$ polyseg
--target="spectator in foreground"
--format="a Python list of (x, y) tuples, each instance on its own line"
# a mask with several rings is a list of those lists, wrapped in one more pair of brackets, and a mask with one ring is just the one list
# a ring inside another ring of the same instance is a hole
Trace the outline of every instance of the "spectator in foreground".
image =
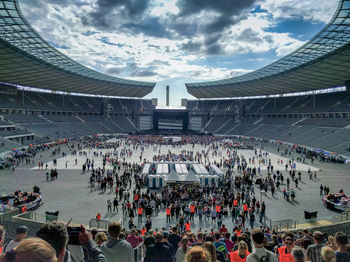
[(189, 251), (187, 253), (184, 261), (187, 262), (214, 262), (216, 261), (212, 260), (211, 259), (209, 252), (204, 248), (197, 246), (195, 247), (194, 247)]
[(120, 223), (118, 222), (113, 222), (109, 224), (108, 231), (110, 238), (110, 239), (101, 246), (101, 249), (104, 253), (106, 257), (108, 262), (134, 262), (134, 259), (133, 252), (131, 244), (126, 241), (119, 238), (120, 233), (122, 228)]
[(20, 226), (16, 228), (16, 236), (14, 240), (12, 240), (7, 244), (5, 246), (3, 251), (6, 252), (11, 250), (18, 246), (26, 237), (29, 230), (30, 229), (26, 226)]
[(0, 255), (0, 262), (40, 262), (57, 262), (56, 252), (51, 245), (42, 239), (38, 238), (29, 238), (20, 242), (15, 248), (8, 251)]
[(336, 261), (339, 262), (346, 262), (350, 261), (350, 255), (349, 248), (349, 244), (347, 235), (341, 232), (337, 232), (335, 235), (335, 240), (337, 248), (336, 255)]
[(208, 261), (216, 262), (217, 260), (216, 249), (213, 243), (208, 241), (204, 243), (204, 248), (208, 251), (210, 256), (210, 260)]
[(246, 242), (242, 241), (240, 241), (238, 245), (238, 250), (230, 253), (230, 262), (245, 262), (247, 258), (247, 257), (250, 253), (248, 250), (248, 246)]
[(291, 253), (295, 262), (305, 262), (305, 253), (303, 249), (297, 246), (296, 246), (293, 248)]
[(163, 234), (159, 232), (157, 232), (155, 236), (155, 244), (148, 247), (146, 251), (146, 255), (144, 261), (145, 262), (171, 262), (173, 261), (172, 256), (172, 252), (170, 247), (162, 243), (163, 238)]
[(336, 262), (336, 258), (335, 253), (333, 249), (329, 247), (322, 247), (321, 251), (321, 255), (324, 262)]
[(97, 246), (100, 247), (101, 247), (101, 246), (104, 242), (108, 241), (108, 239), (107, 235), (103, 232), (99, 232), (95, 235), (95, 239), (94, 240)]
[(178, 248), (175, 255), (175, 261), (178, 262), (182, 262), (184, 260), (186, 253), (191, 248), (189, 247), (188, 246), (188, 240), (187, 236), (184, 236), (181, 240), (181, 247)]
[(255, 248), (255, 250), (248, 256), (246, 261), (249, 262), (263, 261), (265, 257), (265, 261), (273, 262), (277, 262), (277, 260), (276, 255), (269, 251), (264, 248), (264, 239), (265, 235), (261, 229), (256, 228), (252, 230), (251, 235), (252, 241)]
[(321, 248), (325, 245), (321, 244), (323, 243), (323, 233), (322, 233), (319, 231), (315, 231), (313, 234), (314, 244), (308, 246), (307, 251), (307, 259), (311, 261), (312, 262), (322, 262), (321, 253)]

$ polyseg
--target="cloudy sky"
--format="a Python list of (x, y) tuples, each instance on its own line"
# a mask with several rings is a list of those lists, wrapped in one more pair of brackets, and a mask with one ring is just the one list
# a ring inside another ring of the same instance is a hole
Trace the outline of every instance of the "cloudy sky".
[(330, 20), (337, 6), (337, 0), (160, 0), (19, 0), (24, 15), (38, 32), (50, 43), (62, 52), (85, 66), (110, 75), (135, 80), (157, 82), (156, 89), (145, 98), (157, 97), (161, 106), (165, 104), (165, 85), (169, 84), (171, 88), (171, 105), (178, 106), (182, 98), (192, 98), (186, 91), (183, 83), (221, 79), (240, 75), (262, 67), (286, 55), (306, 42)]

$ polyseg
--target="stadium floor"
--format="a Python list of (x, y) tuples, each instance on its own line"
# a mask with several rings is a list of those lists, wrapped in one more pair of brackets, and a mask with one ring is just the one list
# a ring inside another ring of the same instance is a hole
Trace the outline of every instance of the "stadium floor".
[[(46, 170), (38, 170), (34, 165), (22, 165), (13, 172), (9, 170), (2, 170), (0, 173), (0, 190), (1, 194), (13, 193), (18, 187), (23, 191), (31, 191), (34, 185), (40, 186), (45, 204), (37, 210), (37, 216), (44, 220), (44, 212), (60, 210), (59, 220), (66, 221), (73, 217), (73, 223), (79, 224), (80, 223), (87, 225), (90, 219), (95, 217), (98, 212), (102, 213), (102, 218), (108, 220), (121, 220), (122, 216), (122, 212), (109, 214), (107, 212), (107, 200), (113, 198), (114, 194), (110, 193), (108, 189), (105, 193), (97, 192), (90, 192), (89, 183), (88, 185), (89, 177), (88, 173), (82, 174), (80, 165), (79, 169), (60, 168), (58, 171), (58, 177), (57, 181), (51, 181), (47, 182), (45, 176)], [(266, 205), (267, 209), (266, 211), (267, 217), (274, 221), (289, 219), (296, 220), (301, 223), (305, 223), (304, 216), (304, 210), (311, 211), (318, 211), (318, 220), (331, 220), (333, 215), (337, 215), (337, 213), (324, 208), (321, 200), (319, 188), (321, 184), (329, 186), (332, 192), (338, 192), (342, 187), (345, 190), (350, 187), (348, 165), (323, 163), (315, 161), (313, 167), (323, 170), (317, 172), (317, 181), (310, 180), (307, 176), (306, 171), (302, 171), (302, 183), (296, 191), (296, 200), (288, 202), (283, 199), (282, 192), (278, 192), (273, 198), (270, 193), (261, 195), (256, 189), (256, 196), (259, 201), (261, 196)], [(165, 219), (165, 211), (162, 211), (159, 215), (153, 218), (153, 228), (166, 226)], [(197, 218), (191, 227), (196, 231), (199, 227), (208, 229), (216, 227), (210, 223), (204, 220), (201, 224)], [(39, 153), (35, 160), (35, 164), (39, 161), (48, 162), (52, 160), (49, 151), (42, 153), (42, 158)], [(265, 150), (273, 153), (277, 153), (275, 145), (265, 145)], [(224, 218), (223, 223), (231, 230), (233, 226), (230, 218)], [(66, 146), (62, 146), (62, 151), (68, 151)], [(74, 160), (67, 162), (73, 164)], [(65, 163), (65, 159), (60, 162)], [(267, 172), (263, 172), (264, 177)], [(137, 154), (133, 155), (138, 158)], [(175, 224), (174, 220), (171, 224)]]

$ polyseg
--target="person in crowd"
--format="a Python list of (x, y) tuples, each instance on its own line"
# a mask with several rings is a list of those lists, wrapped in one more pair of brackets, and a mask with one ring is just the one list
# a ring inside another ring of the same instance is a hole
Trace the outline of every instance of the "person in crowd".
[(273, 262), (277, 262), (277, 260), (276, 255), (269, 251), (264, 248), (264, 239), (265, 235), (261, 229), (256, 228), (252, 230), (251, 234), (251, 238), (255, 249), (254, 250), (251, 254), (249, 254), (246, 261), (248, 262), (252, 262), (261, 261), (262, 257), (266, 259), (266, 261)]
[(0, 253), (1, 255), (3, 251), (3, 247), (5, 238), (5, 230), (3, 226), (1, 224), (0, 227)]
[(155, 243), (155, 240), (153, 235), (153, 231), (151, 229), (149, 232), (148, 230), (148, 234), (147, 236), (144, 240), (144, 245), (147, 250), (148, 247), (149, 246)]
[(325, 262), (336, 262), (336, 257), (335, 252), (332, 248), (325, 246), (326, 247), (322, 247), (321, 252), (322, 260)]
[(277, 249), (279, 260), (280, 261), (293, 261), (293, 257), (291, 253), (293, 248), (293, 241), (292, 237), (288, 236), (286, 236), (284, 240), (284, 244), (286, 245), (283, 245), (278, 248)]
[(179, 243), (181, 239), (180, 235), (178, 234), (178, 230), (176, 226), (172, 227), (171, 233), (168, 238), (168, 242), (172, 245), (172, 256), (174, 257), (178, 248)]
[(217, 262), (217, 258), (216, 249), (213, 243), (209, 241), (208, 241), (204, 243), (204, 248), (209, 252), (210, 256), (210, 261), (215, 262)]
[(127, 235), (126, 241), (130, 243), (132, 247), (133, 248), (134, 248), (140, 243), (140, 239), (136, 236), (136, 230), (134, 229), (133, 228), (128, 236)]
[(184, 259), (187, 251), (191, 249), (188, 245), (188, 240), (187, 236), (184, 236), (181, 240), (181, 247), (178, 248), (175, 255), (175, 261), (178, 262), (182, 262)]
[(345, 262), (350, 261), (350, 248), (347, 235), (341, 232), (337, 232), (335, 235), (335, 240), (337, 248), (336, 253), (336, 261), (339, 262)]
[(144, 261), (145, 262), (173, 262), (172, 256), (172, 252), (170, 247), (162, 243), (163, 238), (163, 234), (159, 232), (155, 234), (155, 244), (148, 247), (146, 251), (146, 255)]
[(10, 241), (9, 243), (4, 246), (4, 252), (10, 251), (11, 250), (18, 246), (26, 237), (28, 232), (29, 232), (29, 228), (26, 226), (20, 226), (16, 228), (16, 235), (15, 239)]
[(103, 232), (98, 232), (96, 235), (94, 240), (97, 246), (100, 247), (101, 247), (102, 244), (108, 240), (108, 239), (107, 235)]
[(230, 262), (246, 262), (247, 257), (250, 253), (248, 250), (248, 246), (246, 242), (242, 241), (240, 241), (238, 245), (238, 250), (236, 251), (230, 252)]
[(188, 252), (187, 253), (184, 262), (215, 262), (213, 259), (212, 261), (209, 253), (205, 248), (199, 247), (198, 246), (193, 248)]
[(120, 233), (122, 228), (120, 223), (118, 222), (111, 222), (108, 227), (109, 239), (108, 241), (102, 244), (101, 249), (105, 255), (107, 259), (108, 262), (134, 262), (134, 258), (131, 244), (126, 241), (119, 238)]
[(323, 238), (324, 238), (323, 234), (319, 231), (315, 231), (313, 234), (314, 244), (308, 246), (307, 251), (307, 259), (311, 261), (312, 262), (322, 262), (321, 253), (321, 249), (324, 245), (323, 244)]
[(291, 253), (295, 262), (305, 262), (305, 257), (306, 259), (305, 252), (302, 248), (301, 248), (297, 246), (295, 246), (292, 250), (292, 252)]
[(49, 243), (42, 239), (38, 238), (29, 238), (20, 242), (17, 246), (10, 250), (5, 252), (0, 255), (0, 262), (57, 262), (56, 253), (54, 249)]

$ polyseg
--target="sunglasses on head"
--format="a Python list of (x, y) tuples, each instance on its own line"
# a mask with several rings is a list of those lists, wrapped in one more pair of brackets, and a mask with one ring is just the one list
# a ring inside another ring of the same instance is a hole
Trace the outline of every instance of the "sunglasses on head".
[(240, 249), (248, 249), (245, 247), (240, 247)]

